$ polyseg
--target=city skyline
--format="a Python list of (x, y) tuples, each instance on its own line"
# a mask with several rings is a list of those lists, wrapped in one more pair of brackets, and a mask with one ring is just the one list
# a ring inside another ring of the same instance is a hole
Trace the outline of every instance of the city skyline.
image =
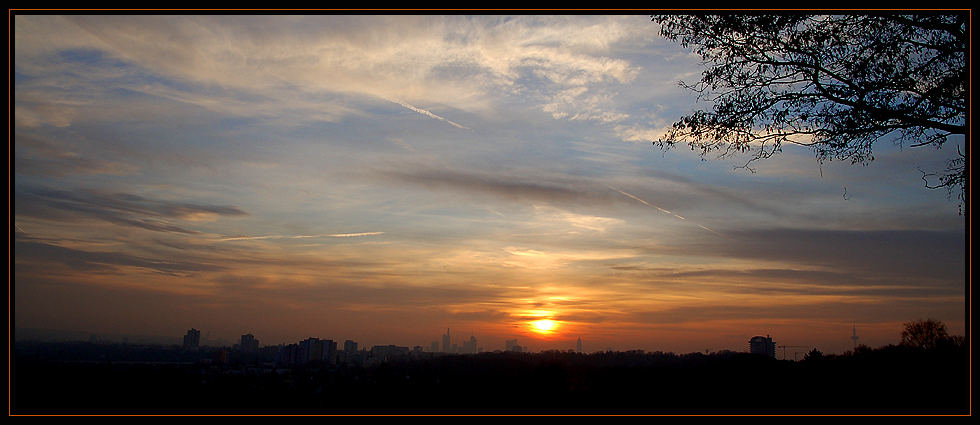
[(779, 344), (815, 347), (826, 353), (842, 353), (859, 344), (876, 347), (899, 342), (903, 322), (928, 318), (943, 321), (956, 336), (966, 333), (966, 220), (945, 191), (925, 188), (922, 170), (940, 170), (964, 143), (960, 137), (941, 149), (903, 147), (882, 141), (868, 166), (832, 161), (819, 164), (805, 147), (785, 145), (782, 153), (744, 168), (748, 156), (705, 160), (684, 146), (663, 152), (651, 145), (677, 119), (702, 105), (679, 81), (695, 82), (702, 71), (697, 55), (662, 37), (648, 15), (498, 16), (24, 15), (12, 16), (12, 317), (17, 328), (110, 334), (181, 335), (192, 328), (229, 342), (250, 333), (265, 346), (323, 337), (374, 345), (431, 346), (446, 327), (496, 349), (514, 338), (530, 350), (574, 349), (580, 337), (587, 351), (636, 349), (679, 353), (747, 349), (751, 337), (769, 334)]

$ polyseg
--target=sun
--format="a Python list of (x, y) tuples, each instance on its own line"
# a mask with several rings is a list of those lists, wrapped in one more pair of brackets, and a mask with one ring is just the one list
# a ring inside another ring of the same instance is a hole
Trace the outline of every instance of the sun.
[(532, 330), (538, 333), (543, 334), (550, 334), (555, 330), (557, 326), (557, 322), (547, 319), (530, 322)]

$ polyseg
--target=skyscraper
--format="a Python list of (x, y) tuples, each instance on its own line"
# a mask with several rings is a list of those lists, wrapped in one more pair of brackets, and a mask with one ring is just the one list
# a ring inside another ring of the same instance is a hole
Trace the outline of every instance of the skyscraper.
[(580, 336), (577, 340), (576, 347), (577, 354), (578, 353), (582, 353), (582, 341)]
[(443, 352), (444, 352), (450, 353), (454, 351), (451, 348), (451, 344), (450, 331), (448, 327), (446, 333), (442, 338), (442, 342)]
[(192, 327), (186, 334), (183, 338), (183, 349), (197, 349), (199, 345), (200, 339), (200, 331)]

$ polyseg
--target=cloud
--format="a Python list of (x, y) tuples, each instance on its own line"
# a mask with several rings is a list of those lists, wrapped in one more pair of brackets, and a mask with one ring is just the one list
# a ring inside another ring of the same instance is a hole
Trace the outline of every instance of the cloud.
[(120, 162), (88, 158), (72, 155), (64, 155), (53, 158), (30, 158), (15, 154), (14, 165), (15, 173), (20, 174), (53, 177), (63, 177), (75, 175), (109, 175), (122, 176), (135, 174), (139, 169), (135, 166)]
[(540, 226), (545, 226), (556, 221), (569, 224), (574, 227), (600, 233), (605, 233), (609, 228), (623, 223), (623, 220), (615, 218), (574, 213), (547, 206), (541, 206), (535, 205), (534, 208), (541, 221)]
[(615, 127), (615, 132), (623, 141), (649, 143), (658, 141), (664, 137), (670, 129), (669, 125), (657, 128), (642, 127), (637, 125), (621, 125)]
[[(885, 300), (870, 301), (859, 299), (844, 301), (837, 299), (825, 299), (816, 296), (786, 303), (745, 303), (691, 304), (667, 308), (659, 311), (633, 311), (624, 319), (644, 323), (663, 325), (674, 325), (679, 324), (702, 325), (713, 322), (727, 323), (737, 323), (741, 321), (761, 321), (769, 326), (790, 322), (798, 324), (805, 322), (823, 324), (838, 322), (853, 323), (877, 323), (891, 321), (900, 322), (909, 320), (907, 314), (920, 308), (916, 302), (897, 297)], [(842, 342), (846, 337), (849, 327), (842, 327), (840, 332)], [(788, 331), (782, 334), (782, 338), (794, 337)]]
[(15, 149), (14, 162), (14, 172), (18, 174), (53, 177), (62, 177), (76, 175), (96, 175), (100, 174), (121, 176), (134, 174), (138, 172), (138, 168), (127, 163), (99, 158), (93, 158), (79, 152), (75, 147), (33, 134), (24, 134), (19, 131), (14, 140)]
[[(753, 219), (762, 213), (776, 218), (785, 216), (784, 207), (774, 207), (772, 202), (748, 199), (736, 190), (699, 182), (662, 171), (642, 171), (648, 178), (632, 176), (626, 178), (613, 176), (579, 177), (560, 172), (545, 172), (539, 169), (517, 167), (499, 172), (482, 171), (477, 168), (463, 170), (394, 163), (386, 169), (375, 169), (374, 174), (393, 184), (410, 185), (434, 191), (446, 191), (475, 198), (487, 198), (528, 204), (597, 209), (617, 220), (625, 220), (622, 215), (628, 208), (637, 211), (647, 209), (654, 213), (649, 218), (660, 214), (685, 223), (689, 226), (720, 236), (726, 233), (713, 223), (721, 221), (717, 213), (723, 207), (729, 219), (736, 214), (748, 214)], [(619, 184), (628, 184), (631, 188), (625, 191)], [(601, 214), (585, 214), (598, 218)], [(571, 215), (562, 220), (572, 220)]]
[(418, 168), (407, 170), (379, 170), (374, 173), (387, 181), (420, 186), (429, 189), (444, 189), (478, 195), (489, 195), (499, 198), (525, 202), (590, 203), (598, 203), (608, 201), (610, 197), (608, 191), (593, 183), (583, 180), (565, 177), (551, 177), (517, 173), (485, 173), (447, 169)]
[[(853, 276), (855, 283), (889, 281), (893, 284), (902, 286), (919, 285), (953, 288), (961, 288), (965, 274), (966, 260), (963, 248), (966, 241), (964, 234), (950, 231), (902, 230), (840, 230), (773, 228), (725, 229), (726, 238), (675, 240), (672, 244), (648, 248), (650, 253), (744, 260), (756, 265), (763, 264), (793, 265), (794, 269), (817, 270), (822, 272)], [(794, 280), (784, 276), (789, 281)]]
[(31, 268), (37, 268), (28, 274), (43, 274), (51, 272), (56, 264), (64, 265), (72, 269), (92, 273), (104, 273), (113, 274), (121, 272), (120, 268), (131, 267), (149, 270), (157, 273), (174, 276), (186, 276), (193, 273), (225, 270), (227, 267), (208, 262), (180, 260), (170, 258), (150, 258), (112, 251), (104, 252), (83, 250), (63, 247), (21, 236), (15, 242), (16, 263), (21, 272), (26, 272)]
[(37, 218), (56, 221), (75, 222), (80, 218), (100, 220), (120, 225), (137, 227), (152, 231), (173, 233), (196, 234), (201, 232), (185, 228), (173, 222), (173, 220), (198, 221), (225, 216), (243, 216), (247, 214), (238, 207), (151, 199), (129, 193), (111, 193), (95, 190), (80, 190), (68, 191), (35, 186), (15, 188), (15, 216)]
[(637, 251), (623, 250), (543, 250), (520, 247), (509, 246), (502, 249), (511, 256), (502, 260), (502, 266), (536, 269), (556, 269), (564, 267), (572, 263), (611, 260), (635, 257), (638, 253)]
[[(114, 86), (229, 113), (265, 116), (298, 116), (274, 112), (278, 110), (302, 111), (306, 118), (331, 120), (358, 111), (336, 96), (355, 95), (389, 100), (409, 109), (462, 129), (467, 127), (414, 104), (438, 104), (469, 112), (492, 111), (501, 100), (516, 93), (537, 109), (559, 108), (561, 115), (574, 119), (620, 121), (628, 115), (608, 110), (616, 86), (633, 81), (640, 69), (626, 60), (606, 55), (616, 44), (648, 41), (653, 27), (640, 16), (571, 17), (347, 16), (245, 16), (235, 17), (203, 16), (18, 16), (15, 29), (17, 73), (32, 77), (31, 86), (64, 87), (65, 76), (78, 83), (85, 75), (96, 80), (114, 78)], [(92, 60), (112, 61), (115, 66), (84, 72)], [(57, 56), (66, 51), (100, 52), (99, 56)], [(23, 103), (23, 119), (33, 123), (45, 114), (32, 114)], [(66, 105), (59, 116), (67, 117), (85, 109)]]

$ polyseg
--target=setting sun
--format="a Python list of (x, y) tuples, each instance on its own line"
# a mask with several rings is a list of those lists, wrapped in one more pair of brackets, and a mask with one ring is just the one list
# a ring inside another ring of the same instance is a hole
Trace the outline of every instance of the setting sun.
[(546, 334), (550, 333), (556, 329), (557, 325), (556, 321), (545, 319), (531, 322), (532, 328), (535, 332)]

